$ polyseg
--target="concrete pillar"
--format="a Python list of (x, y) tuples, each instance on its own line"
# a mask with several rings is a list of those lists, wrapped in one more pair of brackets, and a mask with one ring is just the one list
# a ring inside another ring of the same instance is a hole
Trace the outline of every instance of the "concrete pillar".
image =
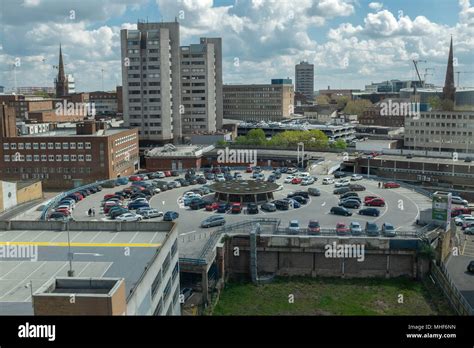
[(390, 255), (387, 255), (387, 259), (386, 274), (386, 278), (390, 278)]
[(206, 267), (205, 267), (202, 272), (202, 278), (201, 282), (202, 290), (202, 300), (203, 304), (207, 307), (208, 301), (208, 275)]

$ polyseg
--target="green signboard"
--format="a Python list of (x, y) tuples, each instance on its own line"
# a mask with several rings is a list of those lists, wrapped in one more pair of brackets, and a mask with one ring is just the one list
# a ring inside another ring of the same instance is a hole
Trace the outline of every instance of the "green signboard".
[(444, 193), (438, 192), (433, 195), (432, 202), (432, 219), (441, 221), (445, 222), (449, 225), (451, 217), (451, 193)]

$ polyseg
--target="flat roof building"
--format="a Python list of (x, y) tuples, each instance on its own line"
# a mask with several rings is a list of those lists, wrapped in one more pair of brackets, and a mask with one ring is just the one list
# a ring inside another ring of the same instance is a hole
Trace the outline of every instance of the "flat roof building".
[(286, 84), (285, 81), (278, 81), (278, 83), (266, 84), (234, 85), (224, 85), (223, 89), (224, 111), (224, 118), (246, 121), (278, 121), (290, 118), (294, 111), (294, 92), (292, 84)]
[(295, 65), (295, 92), (301, 93), (305, 96), (307, 100), (312, 100), (314, 96), (314, 65), (304, 61), (303, 61)]

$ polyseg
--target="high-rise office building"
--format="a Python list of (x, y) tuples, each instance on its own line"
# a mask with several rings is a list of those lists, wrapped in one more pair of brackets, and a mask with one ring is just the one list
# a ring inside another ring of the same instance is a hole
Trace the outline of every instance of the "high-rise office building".
[[(222, 97), (222, 69), (217, 69), (221, 62), (218, 63), (218, 58), (221, 58), (221, 38), (213, 39), (202, 38), (199, 44), (193, 44), (181, 47), (181, 87), (182, 107), (181, 118), (183, 134), (189, 134), (195, 132), (215, 132), (218, 128), (217, 124), (218, 112), (218, 104), (220, 104), (221, 111), (220, 116), (220, 123), (222, 123), (222, 100), (218, 101), (218, 96)], [(219, 80), (221, 85), (219, 93), (218, 88)]]
[(143, 23), (139, 22), (136, 30), (122, 29), (121, 34), (123, 102), (123, 115), (125, 126), (139, 128), (140, 141), (151, 143), (156, 142), (179, 141), (181, 137), (180, 92), (181, 83), (180, 72), (180, 49), (179, 22), (159, 23)]
[(312, 100), (314, 96), (314, 65), (303, 61), (295, 66), (295, 92), (303, 94), (307, 100)]

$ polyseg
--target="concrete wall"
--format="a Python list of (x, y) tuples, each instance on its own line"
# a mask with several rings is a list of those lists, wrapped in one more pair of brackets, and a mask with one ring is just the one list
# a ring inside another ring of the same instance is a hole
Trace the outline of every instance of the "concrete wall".
[(1, 185), (1, 195), (0, 212), (4, 211), (13, 207), (17, 204), (16, 187), (17, 187), (16, 183), (2, 181), (0, 187)]
[[(357, 277), (361, 278), (370, 277), (395, 277), (404, 276), (415, 277), (422, 276), (416, 271), (424, 267), (418, 267), (419, 261), (416, 256), (416, 249), (395, 249), (390, 246), (390, 239), (384, 238), (345, 238), (313, 236), (298, 237), (294, 236), (262, 236), (257, 237), (257, 259), (258, 275), (273, 274), (279, 276), (306, 276)], [(226, 271), (230, 277), (239, 278), (243, 276), (250, 276), (250, 246), (248, 238), (240, 235), (229, 238), (226, 248)], [(361, 263), (355, 258), (345, 257), (331, 258), (325, 256), (325, 246), (334, 242), (338, 245), (345, 244), (364, 245), (364, 259)], [(240, 255), (235, 255), (234, 251), (237, 246)]]
[(41, 181), (37, 181), (39, 182), (35, 182), (30, 185), (17, 189), (17, 204), (19, 204), (31, 201), (42, 198), (43, 196), (42, 185)]

